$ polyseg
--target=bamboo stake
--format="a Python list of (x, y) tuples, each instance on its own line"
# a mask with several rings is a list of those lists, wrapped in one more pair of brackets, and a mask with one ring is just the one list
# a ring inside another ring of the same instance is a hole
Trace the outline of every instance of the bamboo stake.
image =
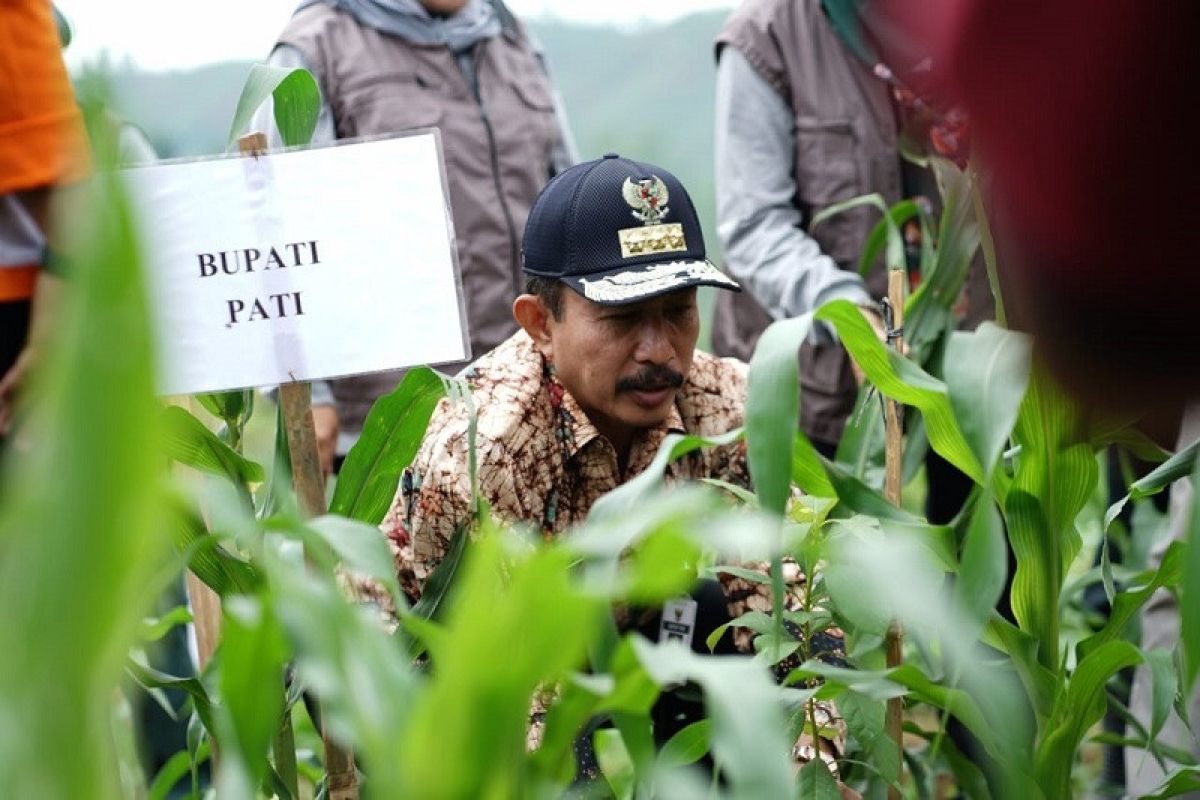
[[(292, 382), (280, 386), (279, 397), (288, 444), (294, 485), (300, 510), (307, 517), (320, 516), (326, 512), (324, 476), (320, 463), (311, 408), (311, 386), (306, 382)], [(357, 773), (353, 754), (334, 741), (326, 728), (321, 732), (324, 748), (327, 794), (329, 800), (358, 800), (359, 796)], [(265, 134), (256, 131), (238, 139), (239, 151), (246, 156), (256, 156), (266, 151), (268, 143)]]
[[(902, 418), (902, 408), (898, 402), (888, 399), (885, 404), (885, 495), (890, 502), (897, 506), (901, 503), (902, 460), (903, 443)], [(889, 331), (902, 331), (903, 325), (904, 291), (905, 272), (900, 269), (888, 269), (889, 282), (888, 295), (892, 319), (888, 323)], [(903, 755), (902, 729), (903, 715), (903, 702), (901, 698), (892, 698), (887, 701), (886, 720), (885, 724), (889, 736), (895, 742), (898, 754)], [(898, 619), (893, 619), (889, 625), (885, 641), (886, 664), (889, 669), (900, 666), (902, 659), (903, 627)], [(888, 800), (900, 800), (902, 794), (893, 786), (888, 786)], [(903, 351), (903, 339), (900, 333), (891, 342), (897, 350)]]
[[(196, 641), (198, 668), (202, 672), (211, 660), (220, 639), (221, 619), (221, 603), (219, 595), (189, 570), (185, 578), (185, 587), (193, 617), (193, 627)], [(176, 396), (167, 399), (168, 403), (195, 414), (194, 401), (188, 396)]]

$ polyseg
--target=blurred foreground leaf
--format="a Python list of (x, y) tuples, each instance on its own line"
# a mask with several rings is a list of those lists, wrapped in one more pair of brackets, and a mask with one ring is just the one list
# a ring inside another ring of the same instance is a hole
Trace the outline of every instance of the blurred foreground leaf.
[(117, 791), (116, 762), (109, 727), (110, 697), (149, 600), (145, 590), (167, 543), (162, 520), (165, 461), (160, 457), (161, 414), (154, 396), (152, 337), (130, 210), (112, 173), (101, 173), (80, 191), (79, 204), (63, 211), (59, 223), (76, 236), (67, 248), (74, 266), (70, 290), (53, 324), (57, 335), (36, 376), (30, 406), (35, 411), (26, 432), (31, 448), (8, 453), (0, 505), (0, 653), (0, 769), (6, 794), (16, 797), (114, 797)]
[(238, 102), (228, 137), (227, 148), (232, 147), (239, 136), (245, 133), (255, 112), (269, 96), (274, 103), (274, 118), (285, 146), (303, 145), (309, 142), (315, 129), (321, 99), (320, 91), (315, 79), (307, 70), (298, 68), (292, 69), (256, 64), (251, 69)]

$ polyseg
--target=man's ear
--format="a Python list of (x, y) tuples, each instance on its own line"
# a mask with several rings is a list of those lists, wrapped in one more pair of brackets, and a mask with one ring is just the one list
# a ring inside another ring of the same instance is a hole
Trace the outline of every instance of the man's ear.
[(536, 348), (547, 358), (552, 358), (552, 337), (550, 326), (552, 315), (540, 298), (532, 294), (522, 294), (517, 297), (513, 304), (513, 315), (517, 322), (532, 339)]

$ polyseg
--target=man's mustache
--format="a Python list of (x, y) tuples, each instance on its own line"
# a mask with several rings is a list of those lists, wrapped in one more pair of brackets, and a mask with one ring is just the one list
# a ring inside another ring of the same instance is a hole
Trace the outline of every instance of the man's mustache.
[(619, 379), (616, 385), (617, 391), (652, 391), (668, 387), (677, 388), (681, 386), (685, 377), (680, 373), (665, 366), (657, 365), (647, 367), (634, 375)]

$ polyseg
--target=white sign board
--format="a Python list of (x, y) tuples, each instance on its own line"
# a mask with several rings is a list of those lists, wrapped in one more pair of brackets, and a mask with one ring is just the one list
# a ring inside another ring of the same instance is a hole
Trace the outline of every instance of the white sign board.
[(426, 133), (248, 157), (169, 163), (129, 169), (123, 173), (135, 208), (158, 335), (160, 387), (163, 394), (187, 394), (314, 379), (465, 360), (470, 354), (438, 135)]

